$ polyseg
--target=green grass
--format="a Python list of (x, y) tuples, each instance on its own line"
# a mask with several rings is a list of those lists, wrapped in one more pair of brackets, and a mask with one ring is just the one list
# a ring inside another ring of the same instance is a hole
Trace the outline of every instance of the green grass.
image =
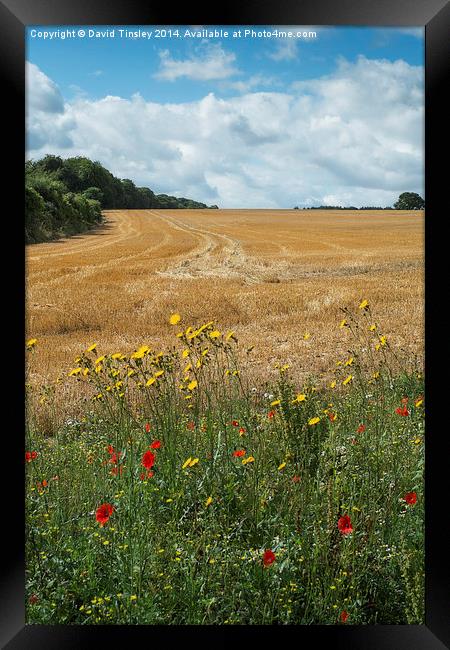
[[(326, 381), (312, 381), (299, 389), (289, 378), (289, 369), (282, 368), (276, 386), (247, 386), (244, 370), (238, 372), (240, 353), (235, 340), (221, 335), (211, 339), (212, 324), (192, 338), (185, 334), (179, 340), (188, 353), (182, 360), (177, 350), (158, 356), (149, 351), (121, 360), (108, 357), (96, 364), (97, 351), (83, 353), (77, 367), (90, 369), (86, 377), (79, 371), (69, 380), (92, 383), (94, 402), (86, 404), (85, 416), (78, 421), (69, 421), (51, 436), (39, 432), (37, 406), (28, 405), (27, 450), (38, 453), (26, 466), (27, 576), (27, 623), (53, 624), (341, 624), (341, 612), (348, 612), (347, 624), (418, 624), (424, 622), (423, 464), (424, 450), (423, 377), (416, 369), (391, 363), (395, 353), (365, 326), (370, 314), (364, 312), (355, 318), (346, 313), (355, 344), (350, 356), (336, 367), (335, 388)], [(142, 457), (156, 439), (160, 441), (151, 478), (143, 475)], [(96, 519), (96, 509), (105, 502), (115, 507), (104, 527)], [(347, 513), (354, 531), (344, 536), (338, 528), (338, 520)], [(269, 548), (275, 553), (275, 563), (264, 567), (263, 554)], [(414, 491), (418, 502), (408, 505), (403, 498)], [(243, 457), (232, 456), (236, 449), (246, 449)], [(188, 458), (199, 461), (182, 469)], [(403, 416), (395, 410), (406, 407), (408, 414)], [(145, 384), (162, 369), (150, 387)], [(183, 372), (187, 362), (194, 368)], [(306, 398), (294, 401), (299, 392)], [(342, 382), (351, 373), (351, 382)]]

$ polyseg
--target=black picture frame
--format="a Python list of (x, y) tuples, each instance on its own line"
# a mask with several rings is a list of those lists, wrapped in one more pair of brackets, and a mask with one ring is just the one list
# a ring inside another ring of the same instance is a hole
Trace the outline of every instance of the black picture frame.
[[(4, 544), (0, 604), (0, 643), (9, 650), (40, 648), (50, 649), (122, 646), (126, 643), (161, 643), (179, 634), (182, 643), (214, 642), (228, 644), (232, 641), (258, 643), (262, 640), (300, 644), (311, 643), (331, 648), (378, 650), (436, 650), (450, 647), (450, 588), (447, 490), (440, 460), (447, 462), (446, 429), (448, 390), (439, 373), (445, 362), (443, 350), (448, 349), (449, 319), (442, 310), (446, 295), (434, 291), (448, 275), (445, 237), (441, 236), (449, 211), (446, 155), (448, 151), (448, 107), (444, 100), (448, 76), (450, 5), (444, 0), (282, 0), (275, 3), (268, 0), (227, 0), (222, 6), (186, 4), (176, 9), (161, 1), (141, 3), (136, 0), (99, 0), (89, 3), (78, 0), (0, 0), (0, 63), (3, 73), (4, 134), (11, 136), (3, 179), (9, 195), (15, 197), (3, 218), (10, 229), (3, 242), (13, 252), (4, 277), (5, 292), (4, 317), (14, 342), (7, 345), (8, 385), (13, 387), (12, 393), (4, 402), (4, 409), (14, 415), (11, 426), (4, 430), (3, 450), (11, 475), (4, 487), (2, 503), (3, 540)], [(25, 27), (34, 24), (42, 25), (129, 24), (225, 24), (416, 26), (425, 26), (426, 73), (425, 178), (426, 219), (425, 234), (425, 315), (427, 432), (426, 461), (426, 623), (420, 626), (290, 626), (273, 628), (253, 627), (200, 627), (190, 631), (184, 628), (147, 626), (49, 626), (25, 625), (24, 517), (23, 434), (23, 393), (16, 388), (23, 386), (22, 366), (16, 351), (23, 349), (25, 309), (16, 296), (23, 296), (24, 281), (23, 186), (25, 51)]]

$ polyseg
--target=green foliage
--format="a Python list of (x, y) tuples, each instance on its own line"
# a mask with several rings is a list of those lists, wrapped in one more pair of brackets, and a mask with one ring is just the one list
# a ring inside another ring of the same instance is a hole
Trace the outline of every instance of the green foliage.
[[(102, 221), (101, 210), (114, 209), (187, 209), (205, 209), (207, 205), (190, 199), (173, 197), (165, 194), (155, 195), (151, 189), (144, 187), (137, 187), (130, 179), (119, 179), (115, 177), (99, 163), (81, 156), (64, 159), (58, 156), (47, 155), (38, 161), (26, 161), (25, 166), (26, 189), (25, 222), (26, 243), (36, 243), (87, 230)], [(74, 199), (75, 195), (81, 198)]]
[(102, 222), (101, 209), (99, 201), (84, 195), (75, 193), (69, 190), (66, 185), (57, 175), (61, 167), (58, 167), (58, 158), (49, 156), (45, 159), (45, 165), (41, 166), (31, 164), (26, 167), (25, 206), (25, 237), (26, 243), (34, 243), (51, 240), (56, 237), (65, 236), (85, 231)]
[(394, 203), (394, 208), (397, 210), (409, 210), (424, 209), (425, 205), (425, 201), (419, 194), (411, 192), (403, 192), (399, 197), (396, 203)]

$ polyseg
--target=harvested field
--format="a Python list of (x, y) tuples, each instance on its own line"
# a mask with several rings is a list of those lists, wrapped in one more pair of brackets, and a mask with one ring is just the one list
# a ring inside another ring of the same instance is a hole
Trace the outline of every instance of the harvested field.
[(369, 301), (383, 332), (393, 343), (421, 356), (423, 349), (424, 212), (372, 211), (226, 210), (133, 210), (105, 212), (106, 223), (95, 232), (63, 240), (26, 247), (27, 334), (39, 341), (31, 366), (31, 380), (50, 381), (68, 372), (76, 355), (95, 341), (100, 353), (129, 352), (145, 342), (159, 349), (174, 345), (174, 330), (168, 323), (170, 313), (179, 312), (186, 327), (214, 319), (221, 330), (234, 330), (242, 347), (255, 346), (247, 360), (254, 374), (269, 378), (277, 362), (289, 363), (299, 382), (308, 372), (323, 373), (347, 352), (349, 341), (339, 328), (342, 306), (356, 307), (363, 298)]

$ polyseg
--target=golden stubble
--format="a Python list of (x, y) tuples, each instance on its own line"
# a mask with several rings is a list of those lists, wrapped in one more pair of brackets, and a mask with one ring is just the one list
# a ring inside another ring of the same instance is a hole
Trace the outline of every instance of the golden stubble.
[(293, 377), (300, 382), (310, 373), (321, 374), (346, 355), (351, 343), (348, 332), (339, 328), (343, 305), (357, 310), (361, 299), (368, 299), (384, 335), (407, 355), (423, 355), (424, 271), (424, 212), (388, 211), (246, 210), (134, 210), (105, 212), (106, 224), (97, 231), (55, 242), (26, 247), (26, 335), (39, 339), (29, 367), (30, 382), (46, 383), (67, 374), (79, 352), (96, 341), (99, 353), (131, 352), (144, 342), (159, 350), (178, 345), (174, 327), (167, 322), (170, 314), (177, 311), (183, 317), (180, 326), (197, 325), (213, 319), (221, 331), (234, 330), (242, 348), (255, 347), (245, 358), (249, 371), (256, 381), (274, 376), (276, 363), (289, 363)]

